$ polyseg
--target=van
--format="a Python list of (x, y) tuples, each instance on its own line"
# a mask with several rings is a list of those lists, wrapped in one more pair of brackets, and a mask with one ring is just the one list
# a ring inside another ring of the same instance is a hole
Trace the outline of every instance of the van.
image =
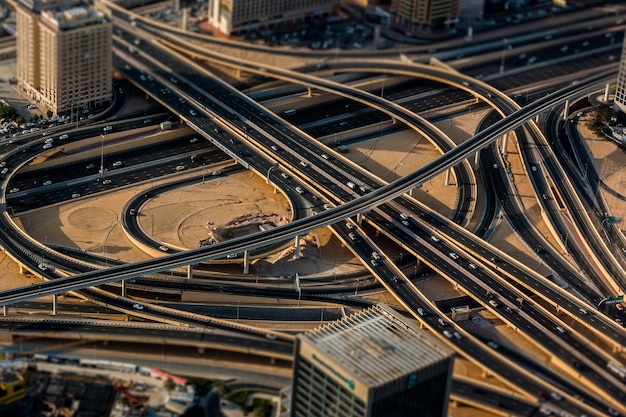
[(355, 189), (356, 185), (352, 182), (347, 182), (346, 184), (349, 188), (354, 189)]

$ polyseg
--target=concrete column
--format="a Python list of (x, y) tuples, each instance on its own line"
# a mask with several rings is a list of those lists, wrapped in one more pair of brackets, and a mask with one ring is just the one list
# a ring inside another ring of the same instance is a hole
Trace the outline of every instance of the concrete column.
[(182, 21), (182, 29), (185, 31), (187, 31), (188, 25), (188, 9), (186, 6), (183, 10)]
[(312, 97), (312, 88), (307, 86), (307, 95), (305, 96), (309, 97)]
[(565, 105), (564, 103), (564, 108), (563, 119), (566, 120), (569, 116), (569, 104), (570, 106), (569, 100), (566, 100)]
[(53, 300), (52, 307), (52, 313), (53, 315), (57, 315), (58, 313), (58, 303), (57, 296), (58, 295), (54, 294), (52, 296), (52, 302)]
[(8, 307), (9, 306), (5, 305), (3, 307), (3, 315), (6, 316), (8, 315)]
[(294, 258), (296, 259), (300, 259), (300, 237), (298, 234), (295, 238), (295, 247)]
[(474, 169), (477, 170), (480, 168), (479, 157), (480, 159), (480, 152), (476, 152), (475, 154)]
[(501, 152), (502, 154), (506, 154), (506, 150), (508, 145), (508, 133), (505, 133), (502, 138), (502, 145)]
[(24, 273), (25, 269), (22, 264), (19, 264), (19, 273), (23, 275), (25, 272)]
[(249, 274), (249, 251), (247, 250), (244, 251), (243, 264), (243, 269), (244, 267), (243, 273), (245, 274)]
[(192, 279), (193, 277), (193, 266), (191, 265), (190, 264), (187, 268), (187, 279)]
[(357, 217), (356, 222), (359, 227), (363, 226), (362, 225), (363, 216), (360, 212), (358, 215), (357, 213)]
[(447, 169), (445, 175), (445, 180), (444, 185), (446, 186), (450, 185), (449, 180), (450, 182), (450, 173), (451, 169)]
[(608, 102), (609, 98), (609, 93), (610, 85), (608, 82), (605, 87), (604, 99), (605, 103)]
[(126, 280), (122, 280), (121, 283), (121, 295), (122, 297), (126, 297), (127, 295), (127, 289)]

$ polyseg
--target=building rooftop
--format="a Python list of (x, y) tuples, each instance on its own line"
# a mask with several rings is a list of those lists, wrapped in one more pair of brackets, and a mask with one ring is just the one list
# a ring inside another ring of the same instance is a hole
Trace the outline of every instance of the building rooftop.
[(41, 20), (49, 26), (58, 30), (66, 30), (91, 25), (105, 21), (105, 15), (101, 12), (92, 7), (86, 6), (78, 6), (62, 9), (54, 9), (46, 10), (41, 12)]
[(453, 355), (453, 350), (399, 315), (386, 305), (379, 305), (373, 307), (298, 336), (304, 343), (308, 343), (349, 370), (365, 384), (371, 387), (376, 386), (392, 381), (413, 371), (441, 361)]

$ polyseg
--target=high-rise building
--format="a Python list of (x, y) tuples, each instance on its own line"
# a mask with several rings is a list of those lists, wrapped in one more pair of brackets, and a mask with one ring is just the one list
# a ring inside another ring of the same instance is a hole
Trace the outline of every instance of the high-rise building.
[(624, 42), (622, 48), (618, 74), (617, 79), (617, 85), (614, 103), (615, 110), (617, 110), (626, 115), (626, 42)]
[(248, 31), (271, 27), (287, 23), (292, 23), (296, 24), (308, 18), (327, 15), (332, 12), (334, 5), (339, 4), (339, 0), (208, 0), (208, 23), (225, 35), (240, 35)]
[(418, 31), (425, 31), (453, 26), (458, 22), (459, 16), (459, 4), (460, 0), (392, 0), (390, 10), (396, 24), (402, 26), (409, 32)]
[(306, 333), (298, 335), (296, 340), (293, 381), (291, 389), (290, 417), (326, 416), (339, 417), (405, 417), (410, 416), (433, 417), (446, 417), (447, 413), (454, 357), (453, 350), (385, 305), (381, 304)]
[(20, 0), (17, 4), (17, 85), (44, 110), (51, 110), (53, 114), (98, 106), (111, 100), (112, 96), (112, 24), (103, 13), (79, 0), (58, 0), (44, 1)]

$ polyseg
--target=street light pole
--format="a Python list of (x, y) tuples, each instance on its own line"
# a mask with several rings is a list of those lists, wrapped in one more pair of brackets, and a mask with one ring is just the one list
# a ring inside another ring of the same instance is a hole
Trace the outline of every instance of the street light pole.
[(503, 74), (504, 70), (505, 54), (506, 46), (508, 42), (508, 38), (504, 38), (502, 39), (503, 43), (501, 55), (500, 69), (499, 73), (502, 74)]

